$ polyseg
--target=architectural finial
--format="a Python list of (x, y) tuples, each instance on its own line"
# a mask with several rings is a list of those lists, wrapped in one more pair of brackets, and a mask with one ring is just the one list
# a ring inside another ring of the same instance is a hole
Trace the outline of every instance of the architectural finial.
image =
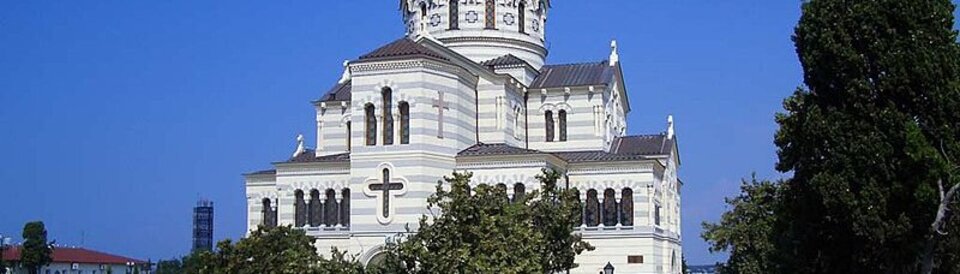
[(674, 123), (674, 119), (672, 115), (668, 115), (667, 120), (667, 126), (668, 124), (667, 133), (667, 138), (669, 139), (673, 139), (675, 134)]
[(338, 82), (339, 84), (343, 84), (351, 79), (351, 75), (349, 67), (349, 60), (344, 60), (343, 64), (344, 70), (342, 75), (339, 81)]
[(297, 139), (297, 147), (292, 157), (296, 157), (300, 155), (306, 151), (306, 149), (304, 145), (304, 137), (302, 134), (298, 134)]
[(616, 40), (612, 40), (611, 43), (611, 53), (609, 58), (610, 60), (610, 64), (611, 66), (615, 66), (619, 61), (618, 47), (617, 42)]

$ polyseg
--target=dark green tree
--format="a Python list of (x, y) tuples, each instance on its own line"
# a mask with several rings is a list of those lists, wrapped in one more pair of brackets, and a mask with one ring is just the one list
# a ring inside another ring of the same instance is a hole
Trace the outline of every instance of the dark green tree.
[(153, 272), (156, 274), (179, 274), (184, 273), (183, 265), (181, 260), (176, 258), (168, 260), (159, 260), (157, 263), (156, 270)]
[(593, 246), (582, 240), (581, 235), (574, 233), (575, 224), (581, 217), (581, 207), (578, 192), (574, 189), (558, 185), (563, 174), (551, 169), (544, 169), (541, 174), (536, 177), (540, 182), (541, 188), (533, 194), (537, 199), (530, 201), (530, 206), (534, 229), (542, 236), (544, 241), (540, 246), (540, 253), (541, 268), (548, 273), (557, 273), (578, 267), (574, 261), (576, 256), (584, 251), (593, 250)]
[(38, 274), (41, 267), (48, 265), (52, 260), (51, 256), (52, 250), (52, 243), (47, 241), (47, 232), (43, 222), (39, 221), (31, 222), (25, 224), (22, 235), (24, 240), (21, 253), (20, 262), (29, 273)]
[(304, 231), (287, 226), (277, 227), (260, 227), (247, 237), (235, 243), (229, 240), (225, 240), (218, 243), (216, 252), (204, 251), (197, 251), (188, 256), (183, 258), (181, 263), (183, 271), (177, 273), (204, 274), (286, 273), (331, 274), (361, 274), (365, 273), (360, 263), (343, 252), (333, 249), (331, 258), (324, 258), (318, 255), (313, 245), (315, 239), (306, 235)]
[(408, 273), (537, 273), (542, 272), (538, 254), (539, 246), (543, 241), (543, 237), (533, 229), (530, 211), (526, 204), (530, 197), (511, 203), (507, 198), (506, 191), (485, 185), (480, 185), (471, 191), (469, 183), (472, 173), (454, 173), (452, 177), (445, 177), (446, 184), (439, 183), (435, 193), (428, 198), (428, 209), (438, 214), (433, 216), (423, 216), (420, 221), (418, 230), (400, 243), (398, 247), (399, 254), (398, 259), (405, 263)]
[(729, 210), (723, 214), (718, 224), (708, 223), (703, 223), (703, 232), (701, 236), (711, 244), (710, 251), (715, 252), (725, 251), (729, 253), (728, 261), (718, 265), (718, 272), (722, 274), (758, 274), (773, 273), (775, 268), (771, 259), (775, 252), (774, 240), (772, 236), (773, 227), (777, 220), (778, 204), (781, 200), (783, 188), (782, 184), (764, 180), (759, 182), (754, 174), (750, 181), (744, 180), (740, 186), (741, 194), (734, 198), (725, 199)]
[(456, 173), (439, 183), (435, 194), (428, 199), (428, 209), (436, 215), (422, 217), (417, 232), (398, 236), (399, 244), (387, 246), (387, 257), (382, 266), (375, 269), (378, 273), (556, 273), (576, 267), (573, 258), (582, 251), (594, 249), (572, 230), (580, 214), (578, 200), (575, 190), (558, 187), (558, 180), (562, 175), (552, 170), (546, 170), (538, 177), (542, 184), (541, 190), (511, 201), (503, 189), (482, 184), (471, 190), (469, 184), (472, 173)]
[(803, 3), (803, 13), (793, 38), (804, 74), (805, 88), (799, 89), (783, 103), (786, 111), (776, 117), (780, 127), (775, 140), (778, 150), (777, 170), (794, 174), (783, 193), (782, 210), (773, 229), (777, 253), (771, 258), (780, 273), (960, 273), (960, 261), (956, 261), (960, 223), (951, 214), (958, 209), (950, 194), (958, 182), (956, 166), (949, 164), (960, 156), (960, 61), (953, 15), (954, 5), (948, 0), (811, 0)]

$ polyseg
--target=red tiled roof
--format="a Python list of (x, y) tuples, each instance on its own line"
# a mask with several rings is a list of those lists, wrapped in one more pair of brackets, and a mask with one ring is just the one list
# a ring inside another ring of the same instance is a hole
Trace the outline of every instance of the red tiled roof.
[[(53, 262), (66, 263), (110, 264), (124, 264), (131, 262), (138, 264), (142, 264), (147, 263), (144, 261), (105, 253), (82, 248), (60, 247), (55, 247), (51, 255)], [(19, 261), (21, 251), (20, 246), (12, 246), (4, 250), (2, 258), (6, 261)]]

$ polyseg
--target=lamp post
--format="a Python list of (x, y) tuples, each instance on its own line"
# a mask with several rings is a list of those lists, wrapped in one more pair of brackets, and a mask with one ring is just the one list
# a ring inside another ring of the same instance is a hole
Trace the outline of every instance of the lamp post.
[(603, 269), (603, 274), (614, 274), (614, 270), (615, 270), (614, 266), (609, 262), (608, 263)]

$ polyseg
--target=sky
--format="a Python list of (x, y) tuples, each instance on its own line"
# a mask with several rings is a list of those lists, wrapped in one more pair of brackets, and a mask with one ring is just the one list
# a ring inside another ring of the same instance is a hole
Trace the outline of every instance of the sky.
[[(236, 239), (245, 233), (245, 195), (241, 173), (270, 168), (269, 162), (284, 160), (294, 151), (296, 134), (305, 133), (308, 145), (314, 143), (314, 111), (310, 102), (320, 97), (341, 76), (343, 63), (404, 35), (396, 0), (306, 1), (186, 1), (28, 1), (0, 0), (0, 233), (18, 240), (25, 221), (43, 220), (56, 243), (86, 247), (137, 258), (154, 260), (182, 256), (191, 249), (191, 209), (200, 197), (215, 201), (215, 239)], [(628, 116), (628, 134), (660, 133), (666, 129), (666, 115), (674, 114), (681, 153), (683, 247), (689, 264), (711, 264), (726, 257), (725, 253), (712, 254), (700, 236), (702, 221), (716, 221), (725, 209), (723, 198), (737, 194), (740, 180), (756, 172), (757, 177), (775, 179), (786, 177), (773, 169), (776, 159), (774, 116), (785, 97), (802, 84), (802, 75), (790, 37), (800, 14), (800, 1), (732, 0), (721, 1), (607, 0), (599, 1), (555, 1), (547, 25), (549, 64), (606, 60), (611, 39), (618, 40), (632, 112)]]

